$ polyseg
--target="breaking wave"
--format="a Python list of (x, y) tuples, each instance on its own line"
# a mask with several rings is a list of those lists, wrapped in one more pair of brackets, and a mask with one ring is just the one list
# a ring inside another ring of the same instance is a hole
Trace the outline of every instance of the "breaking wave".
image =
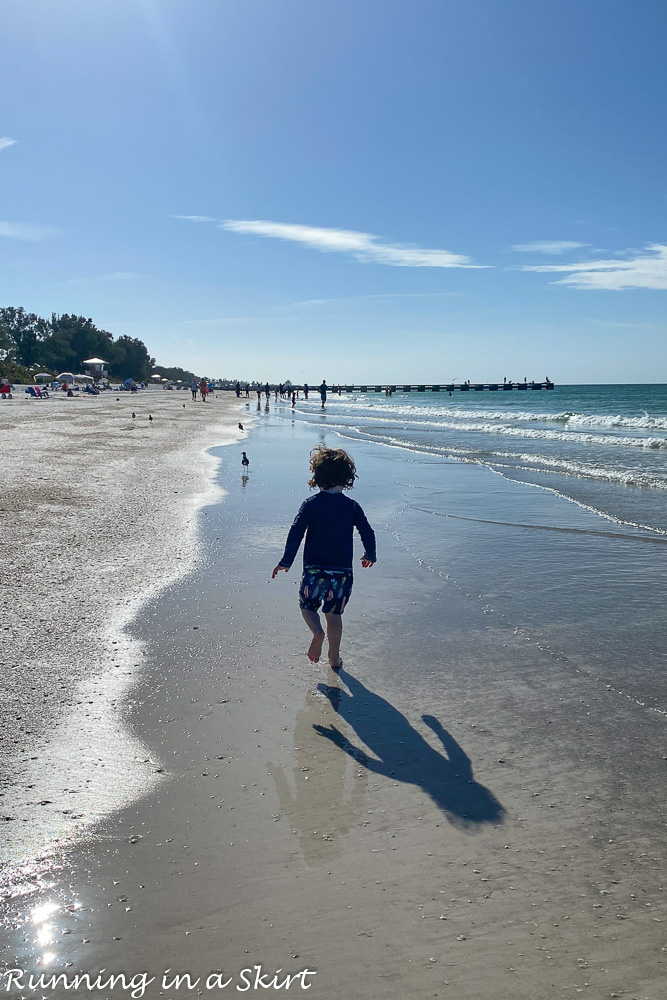
[(352, 399), (346, 402), (346, 408), (356, 413), (374, 415), (381, 413), (391, 418), (406, 417), (417, 417), (446, 418), (464, 421), (472, 419), (510, 423), (553, 423), (576, 427), (622, 428), (641, 430), (667, 431), (667, 416), (661, 415), (654, 416), (646, 412), (641, 415), (635, 415), (588, 413), (564, 410), (559, 412), (480, 408), (472, 408), (456, 406), (377, 403)]

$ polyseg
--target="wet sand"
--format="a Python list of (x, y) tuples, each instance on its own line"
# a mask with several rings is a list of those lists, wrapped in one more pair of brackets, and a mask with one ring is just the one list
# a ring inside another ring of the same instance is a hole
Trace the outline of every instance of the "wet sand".
[[(290, 519), (304, 495), (306, 453), (320, 435), (314, 429), (273, 423), (263, 415), (247, 442), (252, 468), (246, 482), (224, 456), (220, 482), (228, 496), (200, 513), (201, 559), (195, 570), (148, 604), (131, 632), (145, 655), (129, 699), (131, 732), (162, 770), (157, 787), (98, 826), (97, 841), (56, 857), (40, 888), (9, 907), (17, 929), (8, 934), (8, 957), (19, 968), (137, 973), (146, 969), (154, 978), (146, 997), (208, 995), (207, 977), (219, 970), (243, 989), (242, 970), (261, 965), (263, 974), (315, 970), (310, 996), (325, 998), (448, 996), (470, 1000), (626, 996), (660, 1000), (665, 971), (664, 838), (664, 719), (577, 673), (488, 614), (464, 580), (444, 579), (418, 563), (402, 540), (401, 502), (394, 491), (396, 455), (360, 444), (353, 449), (362, 477), (355, 491), (379, 533), (379, 564), (358, 573), (345, 624), (341, 676), (306, 660), (307, 633), (296, 612), (297, 569), (269, 583)], [(191, 975), (194, 986), (162, 986), (165, 969)], [(30, 922), (38, 902), (55, 907), (48, 921)], [(130, 995), (117, 988), (101, 995)]]

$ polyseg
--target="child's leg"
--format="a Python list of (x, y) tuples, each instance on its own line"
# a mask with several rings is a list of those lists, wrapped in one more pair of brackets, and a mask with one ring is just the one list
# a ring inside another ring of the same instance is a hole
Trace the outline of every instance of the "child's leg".
[(325, 635), (318, 612), (311, 610), (301, 608), (302, 617), (314, 635), (308, 650), (308, 657), (313, 662), (318, 662), (321, 654), (323, 642)]
[(330, 666), (335, 669), (341, 665), (340, 654), (340, 644), (342, 636), (342, 615), (331, 612), (325, 614), (327, 625), (328, 653), (328, 658)]

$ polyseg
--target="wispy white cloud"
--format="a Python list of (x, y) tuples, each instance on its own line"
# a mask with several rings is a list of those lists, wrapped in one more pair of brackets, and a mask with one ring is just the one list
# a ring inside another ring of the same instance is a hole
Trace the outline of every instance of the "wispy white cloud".
[(4, 237), (26, 241), (39, 241), (53, 238), (59, 234), (58, 230), (49, 226), (29, 223), (0, 221), (0, 237)]
[(575, 241), (538, 241), (530, 243), (514, 245), (509, 248), (515, 252), (536, 252), (551, 255), (559, 255), (567, 251), (583, 248), (589, 246), (587, 244)]
[(342, 304), (370, 300), (385, 299), (408, 298), (426, 298), (459, 296), (462, 293), (456, 292), (443, 292), (421, 293), (382, 293), (362, 295), (314, 299), (298, 301), (292, 304), (295, 306), (302, 306), (338, 304)]
[(659, 323), (647, 322), (639, 322), (631, 320), (627, 321), (611, 321), (594, 317), (587, 317), (585, 322), (602, 326), (606, 328), (641, 329), (651, 330), (659, 327)]
[(208, 216), (200, 215), (172, 215), (172, 218), (175, 218), (189, 221), (197, 223), (214, 222), (220, 221)]
[(235, 326), (240, 325), (261, 324), (265, 325), (279, 323), (288, 321), (292, 322), (304, 318), (296, 316), (232, 316), (230, 317), (222, 317), (202, 319), (191, 319), (183, 321), (182, 325), (188, 326), (207, 327), (211, 327), (229, 325)]
[(79, 285), (103, 282), (112, 281), (131, 281), (142, 277), (141, 273), (120, 271), (85, 277), (74, 278), (58, 283), (61, 285)]
[(183, 321), (183, 325), (192, 326), (206, 326), (246, 324), (257, 322), (259, 317), (240, 316), (238, 317), (222, 317), (203, 319), (191, 319)]
[(0, 139), (0, 150), (4, 149), (16, 144), (17, 140), (7, 136), (2, 136)]
[(637, 288), (667, 290), (667, 244), (651, 244), (642, 250), (629, 250), (624, 252), (624, 259), (602, 259), (570, 264), (524, 265), (519, 266), (518, 270), (548, 273), (562, 273), (566, 276), (553, 282), (587, 290), (619, 290)]
[(347, 230), (315, 227), (297, 224), (285, 224), (262, 220), (227, 220), (220, 224), (220, 228), (236, 233), (280, 239), (300, 243), (318, 251), (347, 253), (357, 260), (367, 263), (379, 263), (393, 266), (455, 268), (478, 268), (486, 266), (474, 264), (469, 257), (441, 249), (430, 249), (378, 242), (378, 238), (372, 234)]

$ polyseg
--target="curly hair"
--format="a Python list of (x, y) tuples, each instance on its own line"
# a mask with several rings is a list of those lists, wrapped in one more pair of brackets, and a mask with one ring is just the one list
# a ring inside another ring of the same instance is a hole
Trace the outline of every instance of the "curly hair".
[(307, 484), (312, 488), (329, 489), (340, 485), (345, 489), (351, 489), (357, 476), (355, 464), (351, 457), (342, 449), (332, 449), (320, 444), (311, 451), (310, 468), (313, 474)]

